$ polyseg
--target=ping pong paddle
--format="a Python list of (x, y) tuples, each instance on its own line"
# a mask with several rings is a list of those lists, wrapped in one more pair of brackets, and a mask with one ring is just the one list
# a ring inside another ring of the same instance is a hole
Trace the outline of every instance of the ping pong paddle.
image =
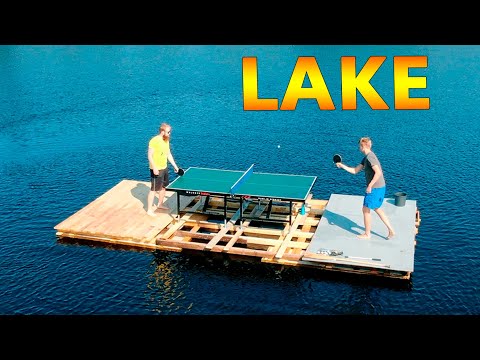
[(333, 162), (336, 163), (342, 162), (342, 158), (339, 154), (335, 154), (333, 157)]
[(184, 174), (184, 170), (182, 168), (178, 168), (177, 174), (180, 176), (183, 176)]

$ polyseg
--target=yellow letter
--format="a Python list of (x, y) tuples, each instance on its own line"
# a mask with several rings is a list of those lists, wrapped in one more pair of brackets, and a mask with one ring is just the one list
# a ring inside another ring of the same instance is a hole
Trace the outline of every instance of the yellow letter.
[(356, 90), (358, 90), (373, 110), (387, 110), (389, 107), (372, 86), (369, 82), (378, 69), (387, 58), (384, 56), (375, 56), (370, 58), (356, 77), (355, 61), (355, 57), (341, 57), (342, 77), (342, 108), (345, 110), (357, 110), (356, 97)]
[[(297, 102), (299, 98), (316, 99), (320, 109), (329, 110), (334, 110), (335, 108), (322, 74), (314, 57), (299, 57), (296, 64), (286, 91), (285, 96), (281, 105), (280, 110), (295, 110)], [(302, 88), (303, 83), (306, 75), (308, 75), (312, 87), (308, 88)]]
[(243, 83), (244, 105), (244, 110), (278, 110), (278, 99), (258, 99), (258, 84), (257, 65), (257, 61), (256, 57), (245, 57), (242, 59), (243, 71)]
[(427, 56), (400, 56), (398, 57), (394, 57), (394, 85), (395, 109), (400, 110), (410, 109), (415, 110), (429, 109), (430, 105), (429, 98), (409, 98), (409, 88), (426, 88), (426, 77), (409, 77), (408, 72), (410, 67), (427, 67)]

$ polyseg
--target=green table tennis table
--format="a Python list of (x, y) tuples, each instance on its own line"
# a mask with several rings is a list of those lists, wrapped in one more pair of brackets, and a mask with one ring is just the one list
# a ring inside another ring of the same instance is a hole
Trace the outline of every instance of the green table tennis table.
[(255, 218), (262, 221), (273, 221), (285, 222), (278, 219), (270, 219), (271, 210), (273, 202), (284, 202), (289, 203), (290, 213), (289, 220), (292, 225), (292, 202), (300, 202), (304, 205), (318, 177), (310, 176), (253, 172), (254, 163), (245, 171), (240, 171), (195, 167), (188, 168), (183, 175), (178, 177), (165, 188), (177, 194), (177, 215), (179, 215), (180, 203), (180, 195), (190, 196), (195, 195), (207, 196), (203, 208), (204, 213), (208, 205), (208, 200), (211, 196), (222, 197), (224, 201), (224, 221), (227, 222), (227, 199), (234, 199), (240, 201), (240, 221), (254, 218), (243, 214), (243, 201), (268, 201), (266, 219)]

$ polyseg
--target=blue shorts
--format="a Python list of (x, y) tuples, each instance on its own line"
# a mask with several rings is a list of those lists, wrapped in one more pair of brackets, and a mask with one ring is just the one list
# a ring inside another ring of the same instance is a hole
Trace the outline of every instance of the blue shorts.
[(386, 191), (386, 187), (382, 187), (380, 188), (372, 188), (372, 189), (371, 193), (365, 193), (364, 201), (363, 202), (363, 206), (367, 207), (371, 209), (375, 209), (380, 208), (383, 203)]

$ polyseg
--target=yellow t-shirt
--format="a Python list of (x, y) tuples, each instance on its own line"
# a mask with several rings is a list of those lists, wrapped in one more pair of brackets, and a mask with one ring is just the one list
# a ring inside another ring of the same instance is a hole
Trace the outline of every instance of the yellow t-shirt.
[(158, 135), (150, 139), (148, 147), (154, 149), (153, 156), (153, 161), (155, 165), (159, 170), (167, 168), (167, 156), (170, 151), (169, 142), (164, 140), (162, 136)]

